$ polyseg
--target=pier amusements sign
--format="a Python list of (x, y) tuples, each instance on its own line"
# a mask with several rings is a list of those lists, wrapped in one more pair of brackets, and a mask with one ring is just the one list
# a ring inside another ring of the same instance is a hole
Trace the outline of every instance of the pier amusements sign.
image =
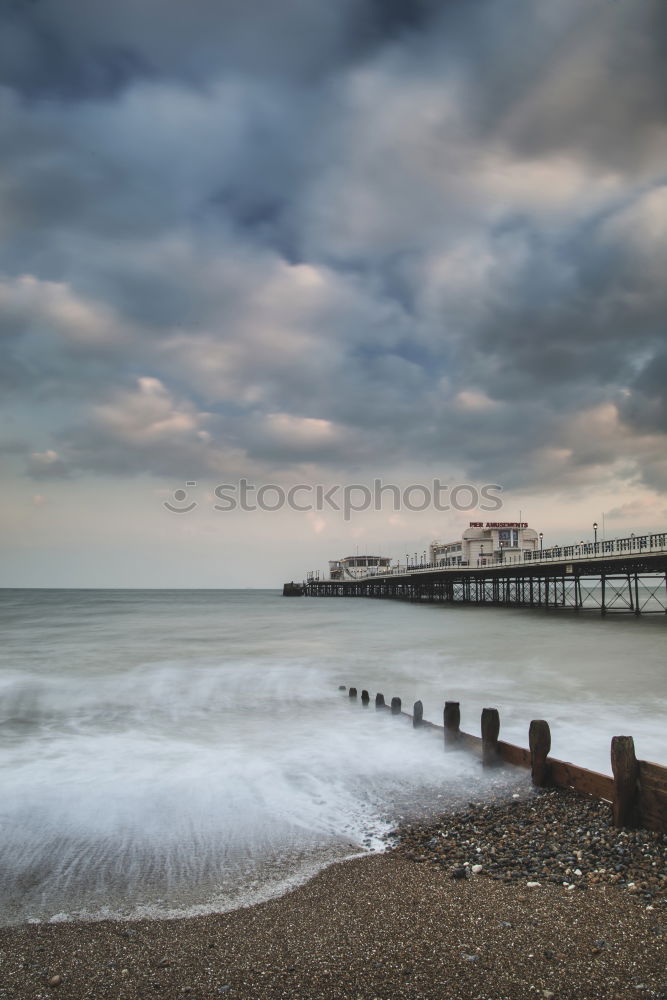
[(470, 522), (468, 527), (475, 528), (527, 528), (529, 523), (525, 522)]

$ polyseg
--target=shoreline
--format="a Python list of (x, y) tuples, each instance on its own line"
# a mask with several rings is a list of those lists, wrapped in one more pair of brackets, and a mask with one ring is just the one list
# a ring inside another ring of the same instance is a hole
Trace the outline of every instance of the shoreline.
[[(174, 920), (225, 913), (278, 898), (299, 887), (330, 865), (387, 851), (393, 848), (400, 830), (414, 824), (435, 821), (443, 814), (460, 814), (473, 795), (485, 802), (502, 803), (516, 793), (522, 797), (530, 792), (530, 782), (525, 769), (503, 766), (489, 771), (480, 769), (465, 790), (455, 784), (441, 795), (434, 785), (412, 790), (396, 789), (390, 808), (375, 808), (370, 827), (360, 833), (359, 839), (347, 840), (343, 833), (332, 839), (300, 846), (293, 844), (276, 855), (264, 853), (256, 857), (256, 865), (235, 871), (229, 881), (221, 882), (218, 869), (207, 879), (195, 882), (181, 878), (169, 884), (146, 880), (139, 886), (131, 885), (126, 895), (121, 884), (109, 881), (93, 896), (73, 893), (58, 895), (51, 882), (45, 890), (32, 878), (26, 891), (19, 884), (10, 886), (3, 901), (0, 928), (20, 927), (24, 924), (88, 923), (106, 920), (124, 922)], [(145, 859), (146, 869), (150, 868), (153, 858), (148, 854)], [(48, 905), (42, 901), (41, 896), (48, 896)]]
[(562, 792), (547, 792), (501, 803), (471, 803), (467, 809), (404, 826), (398, 845), (383, 853), (337, 861), (283, 896), (224, 913), (164, 920), (102, 921), (25, 924), (0, 929), (0, 996), (9, 1000), (54, 997), (135, 1000), (157, 995), (192, 1000), (229, 998), (400, 998), (546, 998), (590, 1000), (667, 996), (667, 837), (645, 831), (614, 831), (605, 820), (605, 805)]

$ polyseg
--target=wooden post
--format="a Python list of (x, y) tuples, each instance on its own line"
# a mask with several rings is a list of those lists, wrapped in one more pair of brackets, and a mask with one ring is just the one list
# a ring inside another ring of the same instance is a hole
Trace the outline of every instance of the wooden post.
[(391, 701), (391, 711), (392, 715), (397, 715), (401, 713), (401, 699), (398, 697), (393, 697)]
[(635, 753), (633, 738), (628, 736), (612, 737), (611, 746), (611, 763), (614, 779), (613, 822), (616, 827), (636, 827), (637, 815), (638, 765)]
[(381, 693), (377, 693), (375, 699), (375, 706), (376, 710), (382, 709), (386, 707), (385, 702), (384, 695)]
[(482, 752), (483, 765), (486, 767), (492, 766), (498, 762), (498, 754), (497, 747), (500, 724), (499, 713), (497, 709), (491, 708), (483, 708), (481, 718)]
[(443, 714), (444, 730), (444, 741), (446, 746), (454, 745), (459, 740), (460, 732), (460, 702), (446, 701)]
[(364, 707), (368, 706), (370, 699), (369, 692), (363, 688), (361, 695), (361, 700)]
[(414, 703), (413, 712), (413, 727), (415, 728), (420, 727), (423, 723), (423, 705), (421, 700), (419, 700)]
[(346, 690), (346, 686), (344, 685), (339, 685), (338, 690), (340, 691), (344, 691)]
[(529, 733), (529, 744), (531, 759), (531, 773), (533, 785), (540, 787), (550, 784), (550, 768), (547, 760), (551, 747), (550, 727), (545, 720), (534, 720), (530, 722)]
[(356, 687), (350, 687), (349, 690), (349, 698), (352, 699), (356, 699), (357, 697), (357, 691)]

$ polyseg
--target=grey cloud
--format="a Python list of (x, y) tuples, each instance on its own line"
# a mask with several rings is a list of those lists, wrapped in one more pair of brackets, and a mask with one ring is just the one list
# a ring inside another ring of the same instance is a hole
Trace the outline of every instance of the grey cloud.
[[(65, 287), (72, 312), (49, 312), (40, 298), (0, 312), (5, 379), (33, 399), (60, 392), (80, 407), (76, 417), (46, 431), (40, 454), (57, 453), (68, 468), (120, 475), (142, 471), (184, 477), (211, 473), (229, 461), (268, 466), (315, 463), (340, 469), (441, 462), (524, 489), (599, 480), (627, 457), (628, 474), (662, 482), (658, 447), (638, 438), (667, 431), (664, 384), (665, 246), (659, 234), (664, 153), (664, 64), (658, 62), (664, 5), (570, 0), (558, 5), (488, 2), (250, 2), (121, 0), (110, 15), (84, 0), (40, 0), (6, 9), (3, 23), (16, 56), (3, 61), (6, 152), (0, 171), (5, 239), (0, 264), (10, 284), (26, 273)], [(114, 320), (114, 337), (66, 336), (82, 304)], [(586, 413), (609, 404), (619, 408), (623, 440), (601, 420), (586, 424)], [(164, 390), (139, 406), (130, 388), (140, 375), (159, 380)], [(31, 475), (57, 474), (56, 460), (34, 459)]]
[[(630, 425), (641, 432), (667, 434), (667, 350), (663, 349), (650, 358), (644, 365), (630, 387), (627, 395), (620, 401), (621, 411)], [(667, 328), (660, 331), (663, 342), (667, 339)]]
[(215, 470), (215, 456), (206, 427), (206, 415), (198, 412), (189, 401), (177, 398), (158, 380), (152, 377), (143, 377), (137, 380), (126, 380), (101, 396), (97, 405), (89, 409), (86, 421), (64, 427), (55, 436), (58, 449), (32, 455), (31, 474), (56, 475), (55, 471), (85, 470), (112, 476), (145, 472), (156, 475), (173, 475), (188, 479)]
[(58, 24), (44, 16), (40, 8), (45, 5), (30, 1), (20, 4), (7, 4), (0, 20), (0, 63), (2, 67), (1, 80), (29, 98), (45, 96), (67, 99), (84, 95), (102, 97), (112, 96), (134, 79), (149, 73), (149, 68), (137, 51), (125, 46), (105, 44), (102, 39), (88, 46), (76, 46)]
[(20, 455), (25, 454), (28, 446), (26, 440), (19, 438), (5, 438), (0, 440), (0, 455)]
[(529, 157), (553, 152), (590, 158), (606, 171), (639, 172), (659, 162), (664, 150), (664, 123), (667, 112), (667, 76), (664, 41), (667, 36), (667, 12), (661, 0), (651, 0), (638, 4), (609, 3), (605, 0), (570, 0), (548, 7), (513, 0), (507, 4), (490, 4), (484, 12), (485, 21), (474, 34), (468, 35), (459, 62), (469, 87), (471, 118), (484, 133), (498, 138)]
[(71, 470), (66, 461), (56, 452), (52, 450), (40, 453), (32, 453), (29, 457), (26, 470), (28, 476), (37, 480), (61, 479), (70, 477)]
[(7, 4), (3, 13), (0, 54), (5, 82), (27, 96), (54, 96), (64, 100), (86, 99), (91, 96), (110, 98), (138, 79), (155, 77), (178, 80), (197, 86), (222, 75), (242, 73), (269, 79), (285, 79), (304, 84), (311, 83), (373, 51), (375, 47), (425, 23), (438, 6), (431, 0), (340, 0), (335, 4), (302, 0), (282, 0), (268, 5), (260, 0), (192, 0), (185, 6), (177, 0), (115, 0), (112, 18), (85, 0), (38, 0)]

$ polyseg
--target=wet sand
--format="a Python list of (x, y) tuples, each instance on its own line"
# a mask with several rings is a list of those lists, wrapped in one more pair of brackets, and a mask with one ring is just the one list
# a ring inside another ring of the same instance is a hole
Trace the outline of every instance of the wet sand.
[[(281, 898), (230, 913), (172, 921), (104, 922), (27, 925), (0, 930), (0, 998), (178, 998), (194, 1000), (213, 998), (383, 998), (448, 998), (612, 1000), (634, 997), (667, 998), (667, 838), (658, 835), (618, 836), (608, 825), (605, 807), (592, 807), (579, 797), (554, 793), (546, 797), (476, 809), (406, 830), (398, 850), (336, 864)], [(581, 877), (556, 867), (559, 878), (547, 872), (553, 864), (569, 863), (551, 847), (556, 827), (560, 843), (579, 851)], [(494, 870), (490, 850), (504, 838), (501, 862)], [(611, 870), (608, 857), (616, 856), (622, 842), (621, 871)], [(638, 888), (635, 869), (647, 877)], [(595, 871), (589, 858), (600, 859)], [(540, 864), (542, 877), (533, 877)]]

